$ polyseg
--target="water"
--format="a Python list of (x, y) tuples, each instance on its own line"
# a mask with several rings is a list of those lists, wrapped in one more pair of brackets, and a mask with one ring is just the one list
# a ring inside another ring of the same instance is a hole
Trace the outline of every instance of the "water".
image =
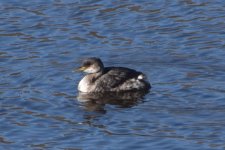
[[(225, 149), (225, 143), (225, 85), (225, 59), (225, 22), (225, 3), (221, 1), (197, 1), (193, 0), (171, 1), (103, 1), (99, 0), (79, 1), (64, 0), (36, 1), (1, 0), (0, 5), (0, 114), (0, 149), (147, 149)], [(80, 102), (78, 98), (77, 84), (83, 74), (72, 73), (73, 68), (78, 67), (82, 59), (91, 56), (101, 57), (106, 66), (124, 66), (145, 72), (153, 87), (151, 92), (142, 97), (127, 99), (123, 101), (111, 100), (101, 97), (99, 101)]]

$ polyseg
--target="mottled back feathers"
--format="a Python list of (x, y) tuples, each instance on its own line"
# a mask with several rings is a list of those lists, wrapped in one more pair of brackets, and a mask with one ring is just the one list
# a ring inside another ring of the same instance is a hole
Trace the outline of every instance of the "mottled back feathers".
[(97, 86), (97, 89), (98, 87), (100, 91), (102, 87), (105, 90), (112, 91), (123, 90), (119, 88), (121, 86), (126, 82), (130, 80), (136, 81), (139, 80), (144, 82), (144, 79), (141, 79), (137, 78), (141, 75), (144, 76), (144, 74), (140, 72), (136, 71), (135, 70), (123, 67), (105, 67), (104, 70), (103, 74), (98, 78), (97, 78), (95, 82)]

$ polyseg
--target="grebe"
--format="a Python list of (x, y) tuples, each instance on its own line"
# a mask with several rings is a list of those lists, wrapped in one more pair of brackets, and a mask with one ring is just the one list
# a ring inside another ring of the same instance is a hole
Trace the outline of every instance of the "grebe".
[(81, 67), (78, 68), (77, 71), (82, 71), (88, 74), (79, 82), (78, 86), (78, 90), (81, 92), (89, 93), (96, 92), (116, 92), (135, 91), (148, 91), (151, 87), (150, 83), (145, 79), (145, 75), (143, 73), (136, 71), (135, 70), (123, 67), (105, 67), (100, 59), (95, 57), (91, 57), (84, 60)]

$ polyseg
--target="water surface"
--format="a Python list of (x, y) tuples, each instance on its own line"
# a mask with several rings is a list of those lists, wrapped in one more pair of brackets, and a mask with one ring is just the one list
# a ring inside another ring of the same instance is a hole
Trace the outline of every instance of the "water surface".
[[(225, 85), (225, 50), (225, 3), (221, 1), (193, 1), (189, 0), (175, 1), (150, 1), (146, 0), (140, 1), (103, 1), (99, 0), (79, 1), (66, 0), (36, 1), (2, 0), (0, 4), (0, 114), (0, 149), (147, 149), (225, 149), (225, 143)], [(83, 74), (72, 73), (72, 69), (79, 66), (81, 59), (92, 56), (101, 57), (106, 66), (124, 66), (145, 72), (152, 84), (152, 90), (143, 97), (139, 97), (135, 100), (131, 98), (120, 102), (100, 97), (101, 101), (80, 102), (78, 98), (77, 85)]]

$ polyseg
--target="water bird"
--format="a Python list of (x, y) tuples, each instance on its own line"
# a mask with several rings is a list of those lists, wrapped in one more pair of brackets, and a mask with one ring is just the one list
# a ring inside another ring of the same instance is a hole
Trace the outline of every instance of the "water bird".
[(96, 92), (116, 92), (137, 91), (148, 91), (151, 87), (150, 83), (147, 81), (146, 77), (143, 73), (129, 68), (123, 67), (106, 67), (105, 68), (100, 58), (95, 57), (89, 57), (91, 58), (84, 59), (84, 60), (81, 67), (77, 68), (76, 71), (82, 71), (88, 74), (81, 79), (81, 80), (78, 85), (78, 90), (81, 92), (89, 93)]

